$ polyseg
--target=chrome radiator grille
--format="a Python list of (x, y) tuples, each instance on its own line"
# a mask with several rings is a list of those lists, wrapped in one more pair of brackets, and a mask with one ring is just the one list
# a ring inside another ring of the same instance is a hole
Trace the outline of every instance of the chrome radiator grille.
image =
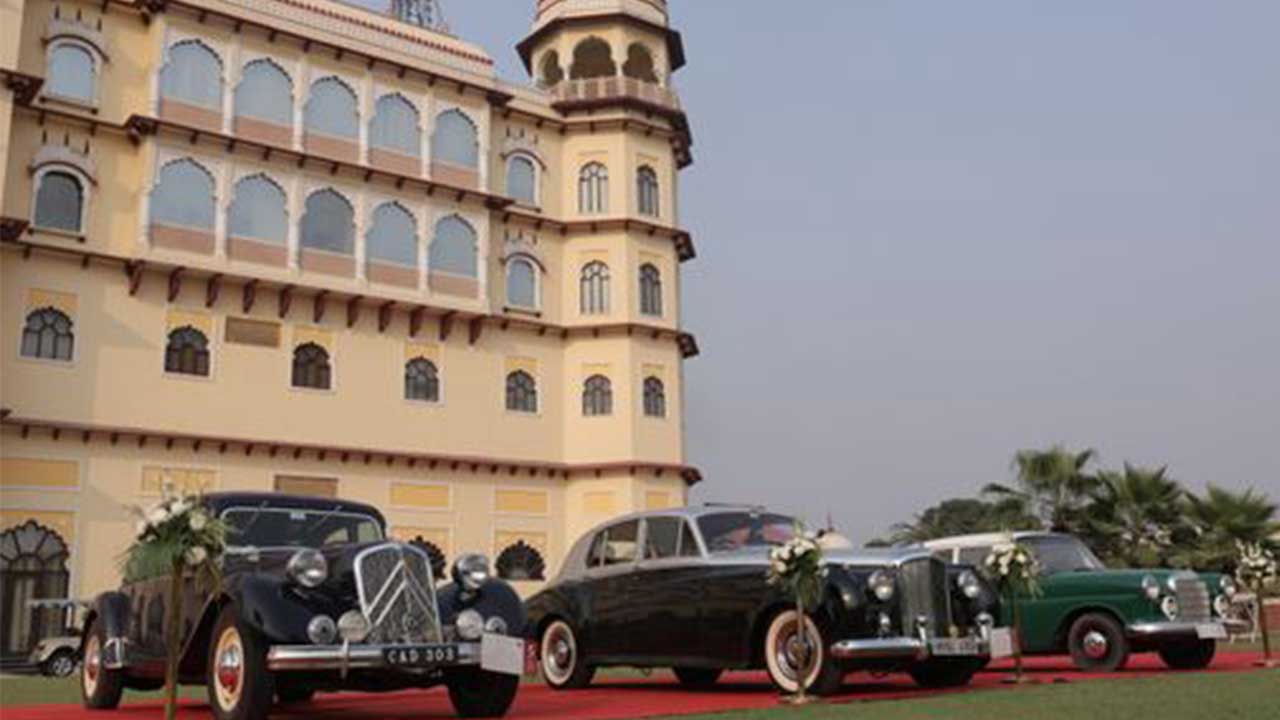
[(923, 558), (904, 562), (899, 571), (899, 590), (901, 599), (902, 623), (904, 633), (915, 635), (918, 618), (923, 618), (930, 637), (944, 637), (949, 635), (951, 623), (950, 614), (950, 596), (947, 586), (947, 571), (945, 563), (935, 558)]
[(1179, 607), (1178, 620), (1188, 622), (1209, 622), (1211, 618), (1211, 600), (1204, 582), (1195, 578), (1177, 578), (1175, 582), (1175, 594)]
[(380, 644), (441, 642), (443, 638), (429, 557), (424, 552), (407, 545), (389, 543), (364, 550), (356, 558), (354, 568), (361, 609), (369, 620), (372, 630), (366, 642)]

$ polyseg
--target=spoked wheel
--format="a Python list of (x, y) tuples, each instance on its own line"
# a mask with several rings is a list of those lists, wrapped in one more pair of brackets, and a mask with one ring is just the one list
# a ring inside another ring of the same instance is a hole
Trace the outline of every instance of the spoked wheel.
[(540, 649), (540, 665), (544, 679), (551, 688), (560, 690), (585, 688), (589, 685), (594, 674), (594, 668), (586, 665), (575, 634), (571, 626), (563, 620), (555, 620), (542, 633)]
[(1083, 671), (1111, 672), (1122, 668), (1127, 662), (1129, 655), (1129, 644), (1119, 623), (1109, 615), (1101, 613), (1090, 613), (1080, 617), (1072, 624), (1068, 636), (1068, 648), (1077, 667)]
[(820, 630), (812, 617), (806, 616), (805, 621), (806, 632), (802, 635), (797, 613), (793, 610), (786, 610), (775, 616), (766, 633), (764, 651), (767, 669), (771, 680), (776, 687), (786, 693), (799, 692), (801, 675), (807, 670), (808, 690), (816, 695), (830, 695), (838, 691), (843, 679), (843, 673), (836, 661), (830, 656)]
[(227, 607), (221, 613), (214, 630), (208, 663), (207, 691), (211, 709), (216, 720), (265, 720), (270, 709), (273, 692), (272, 679), (266, 668), (266, 655), (264, 647), (253, 631), (239, 623), (235, 607)]
[(111, 710), (118, 707), (123, 691), (123, 677), (120, 671), (106, 668), (102, 662), (102, 651), (105, 644), (105, 630), (100, 619), (95, 619), (87, 632), (81, 672), (81, 684), (82, 703), (86, 708), (100, 710)]
[(76, 660), (75, 653), (71, 650), (65, 649), (58, 651), (44, 663), (43, 672), (45, 675), (58, 678), (67, 677), (74, 673), (76, 668)]

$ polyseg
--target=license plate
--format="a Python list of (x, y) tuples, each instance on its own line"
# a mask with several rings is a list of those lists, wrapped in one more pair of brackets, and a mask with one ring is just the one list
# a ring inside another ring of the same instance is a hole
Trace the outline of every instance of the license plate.
[(387, 665), (394, 667), (422, 668), (448, 664), (455, 664), (458, 659), (458, 648), (454, 645), (423, 645), (419, 646), (401, 646), (384, 649), (384, 655)]
[(482, 639), (481, 646), (481, 668), (487, 671), (511, 675), (521, 675), (526, 667), (526, 651), (524, 641), (518, 638), (492, 634), (485, 634)]
[(990, 643), (990, 650), (992, 659), (998, 659), (1014, 655), (1014, 640), (1013, 635), (1009, 628), (993, 628), (991, 632)]
[(1206, 624), (1197, 624), (1196, 629), (1198, 638), (1204, 640), (1211, 639), (1218, 640), (1227, 638), (1227, 634), (1224, 626), (1218, 623), (1208, 623)]
[(980, 653), (979, 641), (974, 638), (937, 638), (930, 641), (931, 653), (936, 656), (974, 656)]

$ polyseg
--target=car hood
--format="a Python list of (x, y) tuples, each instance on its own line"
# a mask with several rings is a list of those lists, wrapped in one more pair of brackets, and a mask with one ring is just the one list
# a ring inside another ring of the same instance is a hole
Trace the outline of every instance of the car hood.
[(1192, 574), (1204, 581), (1212, 593), (1215, 589), (1212, 576), (1182, 570), (1160, 569), (1104, 569), (1058, 573), (1047, 579), (1053, 587), (1061, 589), (1079, 589), (1083, 591), (1094, 592), (1112, 590), (1116, 591), (1141, 590), (1143, 578), (1149, 576), (1153, 577), (1164, 587), (1169, 577), (1184, 574)]
[[(887, 566), (897, 565), (909, 560), (930, 556), (929, 551), (919, 548), (876, 548), (872, 549), (841, 548), (823, 550), (824, 564), (833, 565)], [(761, 546), (746, 548), (731, 552), (713, 553), (709, 556), (713, 563), (736, 564), (758, 564), (762, 566), (768, 566), (770, 547)]]

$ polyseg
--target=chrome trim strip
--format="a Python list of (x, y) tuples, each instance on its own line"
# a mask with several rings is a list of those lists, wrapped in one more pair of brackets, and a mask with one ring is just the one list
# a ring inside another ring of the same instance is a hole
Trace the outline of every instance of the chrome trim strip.
[(928, 656), (928, 645), (919, 639), (901, 637), (893, 638), (838, 641), (831, 646), (830, 651), (833, 657), (843, 660), (907, 659), (912, 660), (925, 660)]
[(1178, 622), (1146, 622), (1131, 624), (1126, 627), (1127, 632), (1130, 637), (1137, 637), (1148, 638), (1153, 637), (1197, 635), (1197, 626), (1206, 625), (1215, 625), (1221, 627), (1226, 631), (1226, 626), (1221, 621), (1215, 621), (1199, 623), (1193, 622)]
[[(343, 674), (352, 669), (388, 668), (384, 654), (386, 650), (401, 647), (396, 645), (344, 645), (279, 645), (271, 647), (267, 655), (267, 669), (273, 672), (289, 672), (323, 670), (340, 670)], [(481, 643), (453, 643), (458, 652), (458, 661), (447, 667), (479, 665), (481, 660)]]

